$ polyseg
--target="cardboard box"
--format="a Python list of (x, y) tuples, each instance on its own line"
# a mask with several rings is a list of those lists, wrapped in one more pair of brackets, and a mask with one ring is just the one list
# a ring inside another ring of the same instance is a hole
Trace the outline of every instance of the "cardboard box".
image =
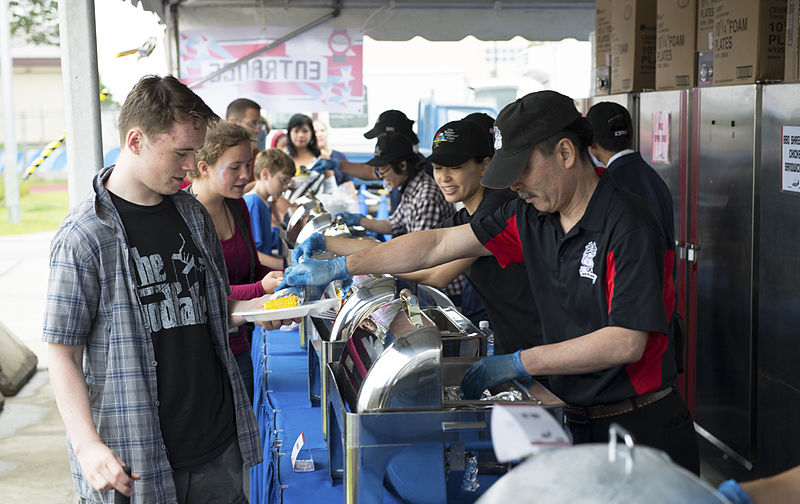
[(609, 67), (611, 63), (611, 49), (613, 28), (612, 21), (612, 0), (596, 0), (595, 4), (596, 8), (596, 15), (595, 19), (596, 23), (595, 32), (595, 54), (594, 67)]
[(657, 0), (657, 26), (655, 88), (659, 90), (686, 89), (695, 86), (697, 66), (695, 61), (696, 53), (696, 40), (697, 0)]
[(784, 76), (784, 82), (793, 82), (800, 81), (800, 0), (787, 0), (786, 30), (785, 57)]
[(757, 82), (782, 80), (784, 71), (785, 31), (787, 0), (719, 0), (715, 8), (714, 52), (713, 65), (713, 85), (749, 84)]
[(720, 0), (697, 0), (697, 22), (696, 45), (696, 51), (706, 51), (713, 50), (714, 14), (715, 6)]
[(612, 50), (611, 93), (622, 93), (655, 88), (656, 7), (656, 2), (649, 0), (614, 0), (612, 10), (612, 23), (614, 28), (612, 34)]

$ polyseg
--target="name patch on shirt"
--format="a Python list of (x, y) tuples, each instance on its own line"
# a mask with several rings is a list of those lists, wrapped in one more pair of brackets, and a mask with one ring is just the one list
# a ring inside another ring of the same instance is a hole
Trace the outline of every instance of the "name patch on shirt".
[(592, 284), (595, 284), (597, 277), (593, 270), (594, 266), (594, 258), (597, 253), (597, 246), (596, 242), (592, 241), (585, 246), (581, 260), (581, 264), (579, 268), (579, 275), (582, 277), (587, 278), (592, 280)]

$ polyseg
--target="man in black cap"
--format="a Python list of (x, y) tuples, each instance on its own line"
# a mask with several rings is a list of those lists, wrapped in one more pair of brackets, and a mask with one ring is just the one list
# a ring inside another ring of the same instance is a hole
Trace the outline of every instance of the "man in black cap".
[(476, 397), (485, 389), (527, 375), (547, 375), (551, 389), (568, 403), (567, 420), (576, 442), (605, 442), (609, 424), (615, 421), (629, 430), (640, 443), (665, 450), (675, 462), (698, 474), (699, 468), (697, 441), (689, 411), (674, 387), (676, 371), (672, 342), (667, 334), (669, 316), (673, 312), (672, 277), (665, 274), (665, 255), (671, 247), (662, 227), (644, 200), (616, 187), (611, 177), (599, 177), (587, 154), (593, 136), (587, 120), (579, 115), (572, 99), (550, 90), (530, 94), (503, 108), (495, 123), (495, 154), (482, 180), (484, 186), (499, 188), (511, 187), (520, 197), (485, 218), (462, 226), (414, 233), (340, 259), (333, 275), (328, 264), (306, 266), (308, 261), (285, 271), (284, 282), (291, 285), (313, 282), (326, 285), (331, 280), (352, 274), (409, 272), (461, 258), (494, 254), (502, 267), (524, 261), (530, 285), (541, 314), (544, 344), (506, 355), (484, 358), (468, 370), (461, 384), (466, 397)]
[(674, 220), (672, 195), (664, 181), (650, 165), (644, 160), (639, 152), (632, 150), (633, 129), (631, 116), (626, 108), (614, 102), (600, 102), (591, 107), (586, 116), (592, 127), (594, 140), (589, 148), (591, 153), (606, 166), (607, 173), (611, 175), (617, 185), (642, 197), (650, 203), (654, 212), (664, 226), (668, 238), (674, 244)]
[[(589, 149), (596, 159), (605, 165), (607, 174), (612, 176), (617, 186), (630, 191), (647, 200), (656, 216), (662, 224), (668, 240), (674, 245), (674, 217), (672, 196), (665, 182), (650, 165), (646, 163), (639, 152), (632, 150), (633, 128), (632, 119), (626, 108), (614, 102), (599, 102), (590, 108), (586, 116), (593, 129), (593, 142)], [(674, 341), (679, 372), (683, 372), (683, 356), (684, 340), (682, 319), (677, 309), (677, 289), (675, 295), (676, 303), (674, 312), (670, 318), (670, 328)], [(674, 284), (677, 277), (674, 247), (667, 251), (672, 254), (672, 267), (670, 272)]]

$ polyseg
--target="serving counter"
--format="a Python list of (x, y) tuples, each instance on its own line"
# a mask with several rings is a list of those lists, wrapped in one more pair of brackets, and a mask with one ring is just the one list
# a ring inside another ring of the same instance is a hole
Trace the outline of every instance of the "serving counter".
[[(325, 502), (343, 502), (344, 492), (341, 480), (332, 482), (329, 472), (327, 447), (321, 431), (321, 407), (312, 406), (308, 391), (308, 352), (299, 346), (299, 331), (264, 331), (257, 327), (253, 334), (252, 353), (254, 363), (255, 387), (254, 408), (258, 421), (264, 447), (264, 461), (250, 470), (250, 488), (251, 504), (263, 504)], [(296, 472), (292, 470), (290, 457), (293, 444), (302, 431), (305, 436), (306, 445), (310, 450), (315, 466), (314, 472)], [(481, 486), (477, 492), (466, 492), (454, 498), (451, 493), (448, 497), (448, 502), (472, 502), (497, 479), (494, 475), (479, 475), (478, 480)], [(401, 499), (385, 489), (383, 496), (383, 503), (401, 503)]]

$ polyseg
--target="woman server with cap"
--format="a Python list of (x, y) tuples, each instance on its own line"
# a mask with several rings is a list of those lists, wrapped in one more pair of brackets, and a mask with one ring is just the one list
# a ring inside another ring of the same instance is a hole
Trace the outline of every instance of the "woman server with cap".
[[(527, 274), (523, 263), (518, 263), (503, 269), (494, 257), (486, 256), (459, 260), (425, 270), (400, 276), (406, 279), (442, 288), (463, 272), (486, 309), (495, 335), (496, 353), (506, 354), (540, 344), (542, 340), (541, 320), (527, 280)], [(461, 203), (465, 206), (437, 227), (452, 227), (468, 223), (473, 219), (481, 219), (515, 197), (513, 191), (484, 188), (480, 180), (489, 163), (492, 152), (491, 142), (484, 128), (469, 119), (447, 123), (438, 130), (434, 138), (432, 154), (426, 160), (434, 164), (434, 178), (445, 199), (451, 203)], [(376, 244), (369, 242), (317, 235), (310, 238), (295, 249), (295, 259), (325, 250), (343, 255)]]

